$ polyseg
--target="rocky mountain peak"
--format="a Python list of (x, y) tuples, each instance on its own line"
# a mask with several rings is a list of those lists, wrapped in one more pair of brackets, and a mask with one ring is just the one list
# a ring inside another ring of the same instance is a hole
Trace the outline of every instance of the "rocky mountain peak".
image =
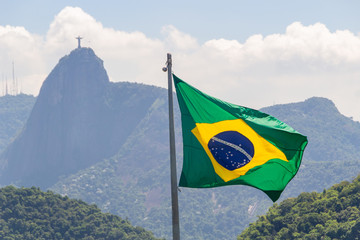
[[(59, 176), (68, 174), (90, 165), (102, 158), (111, 156), (121, 142), (121, 137), (115, 138), (113, 134), (120, 134), (120, 129), (115, 130), (109, 126), (105, 126), (107, 121), (112, 123), (119, 116), (109, 110), (105, 100), (111, 84), (103, 65), (103, 61), (97, 57), (91, 48), (77, 48), (68, 55), (63, 57), (51, 72), (44, 82), (28, 120), (22, 132), (7, 148), (0, 157), (0, 179), (2, 184), (13, 183), (17, 185), (36, 185), (44, 188), (56, 181)], [(103, 140), (106, 138), (113, 141), (113, 146)]]
[(103, 61), (95, 55), (94, 51), (90, 48), (78, 48), (73, 50), (70, 54), (61, 58), (56, 66), (52, 71), (44, 82), (39, 94), (38, 101), (42, 101), (44, 98), (50, 104), (55, 105), (60, 103), (63, 101), (70, 104), (72, 101), (101, 96), (104, 92), (109, 81), (109, 79), (103, 65)]

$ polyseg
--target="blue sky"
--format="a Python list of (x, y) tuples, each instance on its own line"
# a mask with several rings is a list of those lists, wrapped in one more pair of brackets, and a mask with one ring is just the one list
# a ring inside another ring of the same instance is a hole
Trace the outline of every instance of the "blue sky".
[(239, 0), (223, 1), (208, 0), (192, 1), (187, 0), (179, 1), (150, 1), (146, 0), (134, 1), (108, 1), (80, 0), (76, 1), (18, 0), (2, 0), (2, 10), (0, 16), (1, 25), (23, 26), (33, 33), (44, 34), (48, 30), (49, 24), (60, 10), (67, 6), (78, 6), (95, 18), (102, 22), (104, 26), (127, 31), (140, 31), (151, 37), (160, 37), (161, 27), (165, 25), (174, 25), (180, 30), (188, 33), (201, 41), (217, 38), (234, 39), (243, 41), (251, 35), (259, 33), (265, 35), (276, 33), (283, 33), (285, 28), (290, 24), (296, 21), (300, 21), (305, 25), (313, 24), (317, 22), (324, 23), (332, 31), (339, 29), (348, 29), (353, 32), (360, 32), (359, 16), (360, 2), (355, 0), (350, 1), (326, 0), (313, 1), (303, 0), (288, 1), (284, 0), (280, 1), (253, 0), (243, 1)]
[(360, 76), (360, 1), (217, 1), (101, 1), (85, 0), (71, 1), (17, 0), (9, 1), (1, 0), (0, 29), (0, 94), (4, 92), (5, 81), (10, 81), (13, 61), (22, 92), (37, 95), (42, 83), (61, 57), (67, 54), (78, 45), (74, 37), (79, 35), (83, 36), (82, 46), (93, 48), (97, 55), (102, 59), (111, 81), (130, 81), (166, 87), (166, 76), (160, 71), (166, 60), (166, 53), (171, 52), (173, 56), (175, 73), (189, 83), (209, 94), (230, 102), (255, 108), (265, 107), (274, 104), (303, 101), (312, 96), (326, 97), (332, 100), (343, 114), (360, 121), (360, 86), (359, 82)]

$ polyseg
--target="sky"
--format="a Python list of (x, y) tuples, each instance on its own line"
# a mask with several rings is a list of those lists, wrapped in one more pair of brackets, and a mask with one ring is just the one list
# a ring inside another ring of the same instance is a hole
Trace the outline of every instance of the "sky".
[(165, 66), (167, 52), (171, 53), (173, 61), (173, 72), (182, 79), (205, 93), (232, 103), (257, 109), (268, 106), (303, 101), (314, 96), (327, 98), (333, 101), (341, 113), (358, 121), (360, 120), (360, 16), (360, 1), (309, 0), (277, 1), (256, 0), (248, 1), (235, 0), (225, 1), (202, 0), (194, 1), (150, 1), (140, 0), (134, 1), (96, 0), (58, 1), (34, 0), (0, 0), (0, 95), (4, 93), (6, 82), (10, 93), (12, 86), (12, 70), (14, 69), (18, 89), (27, 94), (37, 95), (44, 80), (61, 58), (77, 47), (77, 36), (83, 36), (81, 47), (91, 47), (102, 61), (112, 82), (127, 81), (167, 87), (167, 75), (160, 70)]

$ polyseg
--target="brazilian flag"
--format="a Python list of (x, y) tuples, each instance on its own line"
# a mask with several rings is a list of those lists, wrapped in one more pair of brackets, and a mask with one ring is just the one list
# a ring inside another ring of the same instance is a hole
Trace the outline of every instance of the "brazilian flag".
[(181, 112), (184, 156), (183, 165), (179, 186), (194, 188), (205, 188), (229, 185), (246, 185), (254, 187), (263, 191), (275, 202), (280, 196), (287, 184), (296, 174), (300, 166), (304, 149), (307, 144), (307, 138), (296, 131), (288, 125), (269, 115), (259, 111), (225, 102), (205, 94), (173, 75), (179, 105)]

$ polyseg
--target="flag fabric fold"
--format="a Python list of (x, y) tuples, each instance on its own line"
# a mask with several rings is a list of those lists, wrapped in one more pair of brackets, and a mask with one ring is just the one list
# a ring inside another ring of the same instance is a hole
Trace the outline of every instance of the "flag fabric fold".
[(287, 184), (296, 174), (300, 166), (304, 150), (307, 144), (307, 138), (296, 131), (288, 125), (269, 115), (256, 110), (228, 103), (207, 95), (173, 75), (174, 83), (181, 114), (183, 141), (183, 166), (179, 186), (194, 188), (206, 188), (230, 185), (248, 185), (263, 191), (275, 202), (280, 196)]

